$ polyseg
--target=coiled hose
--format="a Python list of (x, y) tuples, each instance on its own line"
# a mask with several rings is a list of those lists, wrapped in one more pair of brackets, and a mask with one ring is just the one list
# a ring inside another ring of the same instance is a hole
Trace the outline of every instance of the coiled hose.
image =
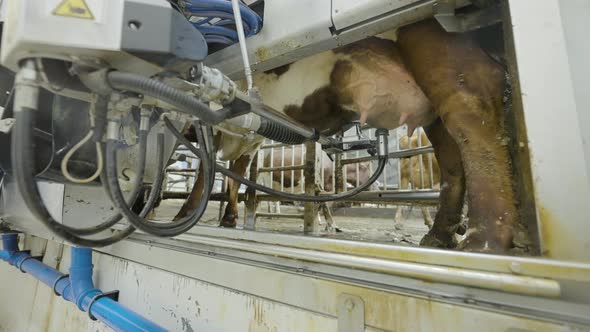
[[(231, 2), (226, 0), (184, 0), (179, 2), (189, 20), (203, 35), (208, 43), (214, 43), (228, 45), (234, 44), (238, 42), (238, 36), (235, 29), (236, 22), (233, 13)], [(263, 22), (261, 17), (255, 12), (243, 3), (240, 3), (240, 12), (245, 34), (248, 37), (255, 35), (261, 30)]]
[[(140, 151), (137, 162), (136, 171), (136, 176), (132, 186), (133, 190), (126, 201), (127, 206), (132, 206), (137, 199), (141, 191), (145, 169), (148, 132), (146, 131), (140, 131), (139, 136), (139, 143), (138, 143)], [(123, 217), (120, 213), (116, 213), (103, 222), (95, 226), (84, 228), (75, 228), (69, 227), (70, 231), (74, 234), (82, 236), (87, 235), (92, 235), (110, 228), (119, 222)], [(103, 168), (100, 177), (103, 188), (110, 198), (110, 191), (106, 174), (106, 170)]]
[(127, 237), (135, 230), (132, 226), (109, 237), (101, 239), (88, 239), (80, 237), (75, 233), (75, 229), (62, 224), (54, 219), (45, 206), (35, 181), (35, 163), (33, 147), (32, 130), (34, 127), (34, 117), (36, 110), (29, 108), (23, 108), (15, 111), (16, 121), (13, 131), (11, 154), (13, 165), (13, 172), (21, 195), (26, 205), (34, 216), (38, 219), (54, 234), (75, 245), (86, 247), (101, 247), (109, 245), (119, 241)]
[[(138, 140), (138, 144), (139, 152), (135, 172), (136, 176), (132, 186), (132, 190), (127, 200), (127, 205), (132, 206), (138, 198), (142, 188), (145, 169), (147, 144), (149, 131), (140, 130)], [(103, 145), (102, 150), (104, 155), (104, 145), (101, 141), (107, 124), (108, 96), (99, 96), (96, 103), (95, 128), (93, 140)], [(122, 218), (121, 213), (115, 213), (105, 221), (95, 226), (84, 228), (71, 228), (71, 232), (79, 236), (92, 235), (110, 228), (119, 222)], [(103, 166), (100, 176), (102, 186), (106, 194), (110, 197), (110, 192), (107, 181), (106, 170)], [(103, 155), (103, 160), (105, 159)]]
[[(207, 206), (210, 194), (213, 188), (214, 178), (213, 170), (211, 167), (210, 156), (204, 148), (205, 144), (202, 135), (197, 135), (201, 149), (197, 149), (189, 143), (188, 145), (194, 148), (193, 152), (203, 161), (203, 168), (205, 179), (205, 188), (198, 207), (186, 217), (167, 223), (154, 222), (144, 219), (143, 213), (145, 209), (138, 216), (126, 205), (116, 177), (117, 173), (116, 144), (116, 140), (108, 140), (107, 147), (106, 165), (108, 182), (112, 199), (115, 205), (128, 221), (136, 228), (150, 234), (162, 237), (171, 237), (179, 235), (191, 229), (200, 219), (204, 213)], [(157, 198), (161, 189), (162, 172), (164, 165), (163, 157), (159, 157), (158, 164), (159, 169), (158, 176), (155, 182), (156, 187), (153, 188), (148, 198), (148, 204), (153, 204)], [(167, 127), (177, 133), (186, 141), (182, 135), (177, 131), (169, 120), (165, 119)], [(158, 144), (164, 140), (163, 134), (158, 134)]]

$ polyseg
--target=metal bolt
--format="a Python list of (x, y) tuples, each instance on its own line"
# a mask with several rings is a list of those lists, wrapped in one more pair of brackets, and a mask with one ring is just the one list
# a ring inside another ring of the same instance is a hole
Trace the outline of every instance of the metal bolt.
[(511, 262), (509, 267), (512, 272), (518, 274), (522, 273), (522, 267), (520, 263), (516, 262)]
[(139, 30), (141, 27), (141, 22), (134, 20), (132, 20), (128, 22), (128, 27), (133, 30)]
[(345, 307), (348, 311), (352, 311), (353, 310), (355, 306), (354, 302), (350, 299), (347, 299), (345, 302)]
[(467, 304), (472, 304), (472, 305), (477, 303), (476, 300), (475, 300), (471, 298), (468, 298), (463, 301)]

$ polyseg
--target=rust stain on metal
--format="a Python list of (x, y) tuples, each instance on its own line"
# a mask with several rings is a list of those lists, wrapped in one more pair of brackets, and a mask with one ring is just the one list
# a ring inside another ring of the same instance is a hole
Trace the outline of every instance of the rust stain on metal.
[(261, 47), (255, 50), (256, 63), (264, 62), (274, 57), (285, 53), (288, 51), (294, 50), (302, 47), (301, 43), (297, 42), (293, 40), (283, 40), (269, 47)]
[(542, 256), (551, 257), (555, 254), (552, 250), (559, 247), (562, 248), (567, 245), (568, 234), (564, 232), (560, 225), (559, 221), (555, 218), (551, 211), (543, 206), (539, 202), (537, 204), (539, 223), (541, 227), (542, 251), (543, 249)]
[(259, 47), (261, 48), (256, 49), (255, 54), (257, 63), (258, 62), (264, 62), (270, 58), (270, 53), (268, 49), (264, 47)]

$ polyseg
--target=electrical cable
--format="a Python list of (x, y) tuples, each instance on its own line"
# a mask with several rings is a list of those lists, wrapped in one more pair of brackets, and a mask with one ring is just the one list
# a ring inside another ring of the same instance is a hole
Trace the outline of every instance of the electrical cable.
[[(116, 177), (117, 171), (115, 140), (109, 139), (107, 143), (106, 163), (107, 177), (112, 198), (115, 205), (128, 221), (136, 228), (153, 235), (164, 237), (171, 237), (179, 235), (191, 229), (200, 219), (204, 213), (207, 206), (210, 194), (213, 188), (213, 180), (214, 174), (209, 161), (210, 157), (207, 153), (205, 149), (198, 149), (189, 143), (188, 145), (193, 148), (193, 153), (203, 161), (203, 168), (205, 179), (205, 186), (204, 191), (198, 206), (195, 210), (185, 217), (168, 223), (153, 222), (145, 219), (141, 216), (136, 215), (124, 202), (122, 194)], [(158, 187), (153, 189), (148, 198), (148, 202), (156, 199), (159, 194), (161, 183)], [(183, 144), (188, 142), (175, 128), (169, 120), (165, 118), (164, 121), (167, 127), (177, 133), (184, 139)], [(162, 158), (159, 171), (163, 171), (164, 163)], [(205, 143), (201, 138), (199, 143), (201, 147), (205, 147)], [(158, 140), (163, 142), (163, 134), (159, 134)]]
[[(100, 239), (89, 239), (78, 236), (81, 234), (88, 235), (97, 233), (110, 227), (120, 220), (121, 216), (114, 216), (101, 224), (93, 227), (81, 229), (69, 227), (55, 220), (44, 204), (35, 180), (35, 166), (33, 136), (33, 129), (35, 125), (35, 118), (36, 108), (26, 107), (15, 105), (15, 114), (16, 122), (12, 132), (11, 154), (14, 177), (24, 202), (34, 216), (38, 219), (54, 234), (75, 245), (87, 247), (103, 247), (119, 241), (127, 237), (136, 230), (131, 226), (108, 237)], [(140, 130), (140, 151), (144, 151), (143, 158), (140, 153), (137, 176), (134, 188), (137, 189), (141, 186), (145, 164), (145, 151), (147, 147), (147, 131), (143, 135)], [(15, 93), (21, 93), (34, 95), (37, 93), (30, 89), (39, 89), (39, 87), (25, 83), (15, 85)], [(21, 70), (28, 70), (36, 72), (35, 61), (25, 61)], [(97, 104), (99, 111), (106, 111), (107, 97), (99, 97)], [(104, 121), (97, 121), (97, 130), (104, 129)], [(132, 193), (131, 200), (135, 200), (138, 194)], [(97, 142), (101, 135), (97, 134), (96, 138)], [(36, 106), (36, 100), (31, 104)], [(106, 181), (102, 181), (104, 187)]]
[(94, 135), (94, 130), (91, 129), (85, 137), (68, 151), (62, 160), (61, 165), (61, 171), (65, 178), (71, 182), (79, 184), (85, 184), (89, 183), (93, 181), (100, 176), (103, 166), (103, 158), (101, 149), (101, 145), (99, 142), (95, 142), (96, 147), (97, 161), (97, 167), (95, 173), (89, 177), (84, 179), (77, 178), (71, 175), (68, 169), (68, 163), (70, 159), (77, 150), (82, 146), (92, 139)]
[[(260, 185), (241, 176), (221, 166), (216, 164), (216, 170), (225, 175), (245, 185), (266, 193), (277, 196), (296, 201), (313, 202), (328, 202), (351, 197), (367, 189), (378, 179), (386, 165), (388, 160), (387, 156), (381, 156), (376, 170), (366, 182), (360, 186), (350, 191), (334, 195), (326, 196), (315, 196), (292, 194), (281, 192), (262, 185)], [(185, 138), (175, 129), (170, 132), (184, 145), (192, 152), (196, 154), (198, 150)]]
[(311, 202), (328, 202), (351, 197), (367, 189), (378, 179), (386, 165), (388, 160), (386, 157), (379, 157), (377, 169), (369, 179), (363, 184), (352, 190), (338, 194), (326, 196), (316, 196), (293, 194), (278, 191), (249, 180), (239, 175), (220, 165), (216, 165), (216, 170), (225, 175), (247, 186), (272, 195), (296, 201)]
[(33, 215), (38, 219), (54, 234), (75, 245), (86, 247), (101, 247), (109, 245), (119, 241), (127, 237), (135, 230), (132, 226), (109, 237), (98, 239), (88, 239), (80, 237), (73, 233), (71, 228), (55, 220), (45, 206), (35, 180), (35, 165), (32, 134), (32, 129), (34, 126), (34, 114), (36, 110), (24, 107), (18, 110), (15, 110), (16, 120), (12, 135), (11, 157), (13, 162), (13, 172), (21, 195), (26, 205)]
[[(142, 188), (145, 169), (148, 136), (149, 132), (146, 130), (140, 130), (138, 140), (138, 157), (136, 162), (135, 179), (132, 185), (132, 190), (127, 199), (127, 205), (132, 206), (138, 198)], [(109, 97), (100, 95), (98, 98), (95, 106), (96, 112), (94, 140), (102, 146), (103, 144), (101, 141), (106, 125), (106, 118), (108, 110), (108, 103)], [(70, 228), (71, 232), (79, 236), (92, 235), (110, 228), (119, 222), (122, 218), (121, 213), (116, 213), (99, 224), (94, 226), (83, 228)], [(110, 199), (110, 191), (108, 187), (105, 167), (102, 167), (100, 175), (102, 188)], [(101, 157), (104, 161), (103, 150), (101, 147)]]
[(165, 102), (175, 107), (178, 111), (195, 116), (204, 121), (210, 124), (216, 124), (224, 120), (225, 114), (221, 112), (216, 112), (210, 109), (207, 105), (183, 91), (179, 90), (159, 81), (139, 75), (130, 73), (114, 71), (107, 74), (107, 79), (109, 84), (114, 88), (120, 90), (126, 90), (146, 95)]
[[(208, 43), (216, 43), (228, 45), (234, 44), (238, 42), (238, 36), (235, 29), (227, 26), (238, 26), (235, 18), (231, 3), (227, 0), (186, 0), (182, 2), (183, 12), (189, 20), (203, 35)], [(242, 17), (241, 21), (247, 38), (256, 34), (261, 30), (263, 22), (261, 17), (244, 3), (240, 1), (240, 13)], [(200, 18), (196, 21), (191, 21), (191, 18)]]

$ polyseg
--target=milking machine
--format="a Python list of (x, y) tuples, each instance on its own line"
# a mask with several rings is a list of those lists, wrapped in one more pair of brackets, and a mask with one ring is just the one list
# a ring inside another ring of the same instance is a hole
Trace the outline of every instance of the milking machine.
[[(13, 87), (8, 88), (0, 128), (1, 168), (6, 174), (2, 187), (0, 222), (9, 229), (49, 235), (80, 246), (95, 247), (109, 245), (125, 238), (137, 229), (156, 236), (170, 237), (185, 233), (198, 222), (205, 210), (218, 172), (260, 191), (298, 201), (324, 202), (350, 197), (368, 188), (379, 176), (387, 161), (387, 130), (377, 130), (376, 140), (359, 139), (351, 141), (326, 136), (291, 119), (260, 101), (253, 88), (243, 93), (234, 82), (217, 69), (203, 65), (208, 53), (208, 41), (219, 39), (228, 42), (226, 22), (211, 21), (210, 16), (223, 16), (229, 9), (228, 2), (217, 12), (206, 12), (202, 21), (187, 20), (186, 10), (199, 10), (196, 6), (183, 7), (163, 0), (128, 0), (83, 2), (19, 0), (7, 2), (1, 52), (1, 64), (17, 74), (5, 73), (3, 80), (14, 80)], [(331, 154), (363, 149), (379, 157), (379, 165), (369, 180), (353, 190), (335, 195), (311, 196), (283, 193), (255, 183), (216, 164), (213, 126), (224, 125), (287, 144), (300, 144), (307, 141), (317, 141)], [(200, 159), (205, 180), (204, 191), (198, 207), (183, 218), (166, 223), (145, 218), (158, 200), (167, 163), (178, 143), (184, 145)], [(234, 1), (234, 13), (241, 13), (249, 34), (258, 32), (262, 21), (244, 5)], [(189, 123), (193, 123), (198, 144), (194, 145), (183, 135)], [(143, 206), (133, 207), (147, 185), (149, 192)], [(110, 229), (124, 219), (128, 225), (115, 231)], [(240, 29), (243, 20), (236, 15), (235, 25)], [(222, 106), (216, 110), (210, 108), (211, 102)], [(238, 34), (235, 39), (243, 42), (244, 34)], [(63, 198), (63, 204), (51, 204)], [(212, 37), (218, 31), (223, 37)]]

